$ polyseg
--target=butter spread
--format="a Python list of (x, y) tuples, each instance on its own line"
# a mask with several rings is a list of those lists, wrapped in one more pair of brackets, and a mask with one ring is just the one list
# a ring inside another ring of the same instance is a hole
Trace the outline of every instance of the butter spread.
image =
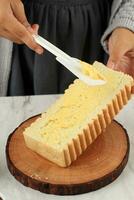
[(105, 80), (104, 76), (91, 65), (85, 62), (82, 62), (81, 60), (81, 70), (83, 74), (89, 76), (94, 79), (99, 80), (99, 79), (104, 80)]
[[(94, 76), (97, 80), (100, 76), (104, 78), (107, 82), (107, 84), (99, 86), (94, 86), (94, 87), (87, 85), (83, 82), (78, 79), (75, 80), (73, 84), (70, 85), (69, 89), (66, 90), (64, 95), (59, 98), (48, 110), (47, 112), (42, 114), (41, 118), (37, 120), (29, 127), (25, 130), (25, 134), (29, 135), (34, 138), (38, 138), (41, 142), (58, 149), (63, 149), (68, 142), (73, 138), (75, 138), (80, 131), (85, 127), (85, 125), (95, 118), (97, 114), (99, 114), (114, 97), (125, 85), (131, 85), (133, 81), (131, 77), (120, 72), (116, 72), (112, 70), (97, 62), (96, 61), (91, 69), (95, 69), (91, 71), (86, 68), (89, 67), (90, 69), (90, 66), (84, 63), (82, 68), (86, 74), (91, 73), (89, 74)], [(97, 75), (96, 73), (97, 70)]]

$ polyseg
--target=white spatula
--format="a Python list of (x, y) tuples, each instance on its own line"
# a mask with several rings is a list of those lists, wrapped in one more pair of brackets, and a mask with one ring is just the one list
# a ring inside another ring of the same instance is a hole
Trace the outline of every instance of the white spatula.
[(37, 43), (43, 47), (56, 56), (56, 60), (59, 62), (69, 70), (76, 76), (81, 80), (85, 82), (86, 84), (94, 86), (97, 85), (102, 85), (106, 83), (106, 81), (102, 80), (96, 80), (92, 79), (89, 75), (84, 75), (81, 71), (81, 65), (80, 60), (79, 60), (75, 58), (71, 57), (67, 54), (52, 44), (45, 39), (38, 35), (33, 35), (34, 38)]

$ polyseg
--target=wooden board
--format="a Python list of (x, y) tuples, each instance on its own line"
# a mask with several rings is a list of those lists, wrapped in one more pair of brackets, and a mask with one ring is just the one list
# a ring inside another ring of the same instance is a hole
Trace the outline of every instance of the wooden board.
[(46, 193), (56, 194), (61, 195), (67, 195), (84, 193), (96, 190), (112, 182), (120, 175), (126, 164), (128, 159), (129, 149), (129, 140), (126, 132), (121, 125), (114, 121), (109, 125), (104, 133), (102, 133), (94, 143), (90, 145), (83, 155), (80, 156), (70, 167), (66, 168), (62, 168), (40, 156), (26, 147), (23, 136), (23, 130), (40, 116), (36, 116), (29, 119), (22, 123), (9, 137), (7, 143), (6, 150), (7, 164), (10, 171), (13, 176), (20, 182), (24, 185), (40, 191)]

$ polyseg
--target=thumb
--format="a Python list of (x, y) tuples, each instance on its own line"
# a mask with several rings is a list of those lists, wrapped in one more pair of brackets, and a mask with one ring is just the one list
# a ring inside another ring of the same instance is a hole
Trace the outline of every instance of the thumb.
[(107, 65), (108, 67), (116, 70), (118, 68), (118, 64), (119, 64), (122, 58), (126, 53), (128, 50), (126, 47), (127, 46), (117, 44), (113, 46), (110, 48), (109, 46), (109, 57)]
[(31, 26), (35, 34), (38, 34), (39, 26), (38, 24), (34, 24)]

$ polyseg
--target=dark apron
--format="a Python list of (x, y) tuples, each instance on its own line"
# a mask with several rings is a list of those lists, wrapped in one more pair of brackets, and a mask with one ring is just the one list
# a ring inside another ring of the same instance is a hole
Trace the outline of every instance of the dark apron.
[[(96, 60), (104, 62), (106, 57), (105, 53), (102, 48), (100, 42), (101, 37), (107, 27), (110, 15), (112, 0), (23, 0), (24, 4), (26, 13), (28, 20), (31, 24), (37, 23), (40, 25), (39, 34), (67, 53), (72, 56), (80, 59), (87, 62), (91, 63)], [(20, 45), (14, 44), (13, 49), (13, 55), (12, 60), (10, 77), (8, 87), (8, 96), (25, 95), (54, 94), (63, 92), (76, 77), (64, 67), (56, 61), (54, 56), (46, 50), (43, 55), (38, 55), (34, 52), (24, 45)]]

